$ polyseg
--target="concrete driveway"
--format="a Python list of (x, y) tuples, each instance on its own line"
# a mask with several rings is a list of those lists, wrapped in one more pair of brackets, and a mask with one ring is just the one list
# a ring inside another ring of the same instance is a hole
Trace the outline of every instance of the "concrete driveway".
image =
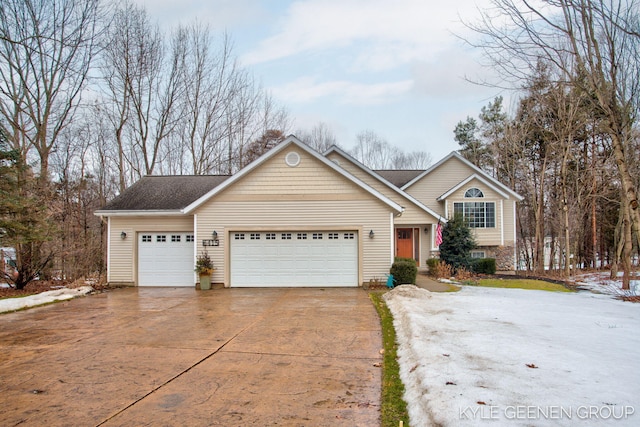
[(20, 312), (0, 315), (0, 425), (42, 426), (138, 426), (281, 425), (304, 426), (379, 426), (381, 370), (381, 334), (377, 315), (365, 291), (358, 289), (224, 289), (206, 291), (172, 288), (135, 289), (121, 289)]

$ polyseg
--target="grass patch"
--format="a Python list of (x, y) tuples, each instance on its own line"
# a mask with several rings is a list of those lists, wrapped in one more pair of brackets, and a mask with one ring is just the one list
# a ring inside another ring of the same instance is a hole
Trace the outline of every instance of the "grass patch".
[(408, 426), (408, 418), (407, 404), (403, 399), (403, 395), (405, 390), (404, 385), (400, 379), (399, 366), (397, 359), (397, 352), (396, 335), (393, 323), (393, 317), (382, 297), (383, 293), (377, 292), (372, 292), (369, 295), (379, 315), (381, 324), (384, 352), (383, 356), (382, 375), (381, 416), (381, 427), (397, 427), (402, 419), (405, 426)]
[(573, 292), (573, 291), (562, 285), (540, 280), (528, 279), (495, 279), (481, 279), (478, 281), (470, 284), (477, 286), (501, 288), (513, 288), (535, 290), (540, 290), (558, 292)]
[(447, 289), (442, 292), (456, 292), (460, 291), (461, 287), (457, 286), (453, 284), (448, 283), (444, 283), (447, 287)]

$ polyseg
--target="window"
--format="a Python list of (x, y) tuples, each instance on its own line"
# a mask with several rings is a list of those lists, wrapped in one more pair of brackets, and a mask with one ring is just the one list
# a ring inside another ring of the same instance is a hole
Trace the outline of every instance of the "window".
[(328, 233), (328, 239), (333, 240), (337, 240), (339, 238), (339, 234), (337, 233)]
[(398, 239), (403, 240), (405, 240), (412, 239), (411, 230), (412, 229), (397, 229), (397, 231)]
[(157, 235), (156, 238), (156, 242), (166, 242), (166, 235)]
[(265, 233), (265, 236), (266, 240), (275, 240), (276, 238), (276, 234), (274, 233)]
[(313, 233), (313, 238), (314, 240), (318, 240), (323, 239), (323, 233)]
[(243, 233), (235, 233), (234, 235), (234, 239), (237, 240), (244, 240), (245, 238), (245, 234)]
[(355, 237), (354, 233), (344, 233), (344, 239), (349, 240), (354, 239)]
[(480, 189), (476, 188), (471, 188), (465, 192), (465, 198), (480, 198), (484, 197), (484, 195), (482, 191)]
[(454, 214), (462, 214), (469, 228), (495, 228), (495, 202), (463, 202), (465, 203), (456, 202), (454, 205)]
[(472, 251), (471, 254), (471, 258), (475, 259), (479, 259), (486, 258), (485, 253), (484, 251)]
[(297, 233), (297, 239), (300, 240), (306, 240), (307, 238), (307, 233)]
[(181, 235), (172, 235), (171, 238), (171, 242), (181, 242)]
[(260, 240), (261, 236), (260, 233), (251, 233), (250, 235), (250, 239), (253, 240)]
[(284, 240), (291, 240), (292, 236), (291, 233), (282, 233), (281, 235), (281, 239)]
[(151, 242), (152, 240), (152, 236), (150, 235), (143, 235), (142, 238), (142, 242)]
[(195, 242), (194, 235), (186, 235), (186, 242), (194, 242), (194, 240)]

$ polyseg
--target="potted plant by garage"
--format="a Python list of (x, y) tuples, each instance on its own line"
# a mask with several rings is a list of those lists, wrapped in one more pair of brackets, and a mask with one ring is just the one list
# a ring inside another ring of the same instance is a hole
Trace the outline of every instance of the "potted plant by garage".
[(213, 263), (210, 257), (205, 250), (203, 253), (197, 256), (196, 262), (196, 266), (195, 271), (198, 273), (200, 281), (200, 290), (209, 290), (211, 287), (211, 276), (214, 270)]

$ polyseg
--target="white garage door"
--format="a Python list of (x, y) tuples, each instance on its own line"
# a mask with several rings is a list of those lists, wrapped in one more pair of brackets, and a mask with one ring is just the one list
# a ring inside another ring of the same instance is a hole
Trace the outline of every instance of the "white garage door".
[(231, 272), (231, 287), (296, 287), (326, 287), (333, 286), (337, 287), (358, 286), (358, 233), (354, 231), (330, 231), (254, 232), (232, 232), (230, 236)]
[(138, 286), (194, 286), (194, 233), (174, 232), (164, 233), (138, 233)]

